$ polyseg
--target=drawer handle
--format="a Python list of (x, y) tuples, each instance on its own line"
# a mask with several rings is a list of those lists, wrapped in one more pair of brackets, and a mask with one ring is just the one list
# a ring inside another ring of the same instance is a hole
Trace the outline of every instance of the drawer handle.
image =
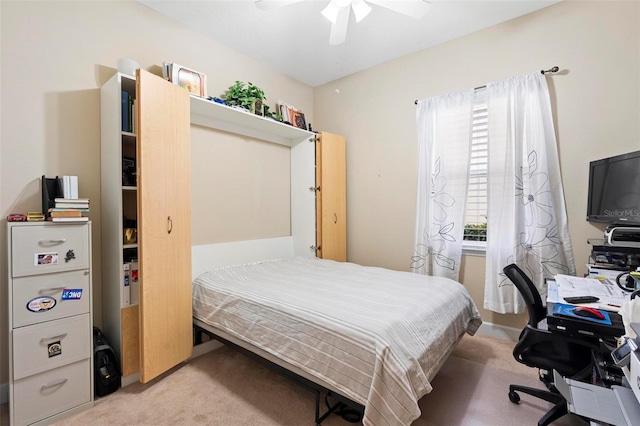
[(69, 380), (65, 378), (64, 379), (60, 379), (52, 383), (46, 384), (41, 386), (41, 391), (44, 391), (50, 388), (63, 385), (64, 384)]
[(49, 293), (47, 294), (53, 293), (64, 290), (67, 287), (56, 287), (54, 288), (48, 288), (40, 289), (38, 292), (38, 294), (42, 294)]
[(56, 240), (40, 240), (40, 244), (46, 245), (55, 244), (61, 244), (67, 241), (65, 240), (67, 239), (58, 239)]
[(67, 332), (62, 334), (50, 337), (41, 338), (40, 341), (40, 343), (44, 343), (48, 341), (56, 340), (60, 340), (67, 336)]

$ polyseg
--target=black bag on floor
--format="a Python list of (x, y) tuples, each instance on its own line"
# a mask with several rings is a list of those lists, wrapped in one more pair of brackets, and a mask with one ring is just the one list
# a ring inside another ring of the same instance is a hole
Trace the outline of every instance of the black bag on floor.
[(121, 376), (118, 359), (115, 352), (99, 328), (93, 326), (93, 333), (94, 361), (94, 393), (96, 397), (105, 396), (117, 390), (121, 385)]

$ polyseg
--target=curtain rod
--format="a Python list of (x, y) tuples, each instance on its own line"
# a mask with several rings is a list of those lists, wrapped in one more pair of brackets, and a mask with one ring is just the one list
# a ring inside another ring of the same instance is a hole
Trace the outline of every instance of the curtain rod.
[[(542, 70), (540, 71), (543, 75), (547, 73), (555, 73), (559, 71), (559, 67), (557, 66), (553, 66), (553, 67), (547, 70)], [(474, 90), (477, 90), (486, 88), (486, 85), (482, 85), (484, 86), (475, 87)], [(414, 103), (415, 104), (417, 105), (418, 104), (418, 100), (415, 100)]]

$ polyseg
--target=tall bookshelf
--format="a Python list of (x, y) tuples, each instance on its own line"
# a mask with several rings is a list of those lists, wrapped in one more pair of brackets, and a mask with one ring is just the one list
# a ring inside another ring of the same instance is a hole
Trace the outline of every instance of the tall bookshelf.
[(135, 100), (136, 92), (136, 81), (134, 77), (117, 72), (101, 89), (101, 201), (103, 304), (104, 316), (104, 332), (119, 357), (124, 380), (137, 381), (139, 368), (139, 354), (138, 343), (131, 343), (138, 338), (138, 315), (137, 294), (129, 294), (129, 301), (135, 301), (125, 306), (123, 265), (138, 259), (138, 243), (129, 241), (125, 244), (125, 228), (135, 228), (137, 221), (137, 189), (136, 182), (125, 176), (123, 159), (135, 161), (137, 136), (123, 124), (124, 105), (121, 97), (123, 92)]

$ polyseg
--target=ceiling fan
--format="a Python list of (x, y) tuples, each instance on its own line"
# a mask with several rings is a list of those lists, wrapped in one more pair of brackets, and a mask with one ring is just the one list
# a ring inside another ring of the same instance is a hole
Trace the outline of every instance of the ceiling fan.
[[(419, 19), (425, 16), (431, 5), (430, 1), (424, 0), (331, 0), (321, 13), (332, 23), (329, 42), (332, 45), (342, 44), (346, 39), (347, 30), (351, 9), (353, 12), (357, 23), (363, 19), (371, 12), (372, 8), (367, 3), (374, 4), (413, 18)], [(305, 0), (256, 0), (255, 3), (258, 8), (262, 10), (270, 10), (274, 8), (296, 3)]]

